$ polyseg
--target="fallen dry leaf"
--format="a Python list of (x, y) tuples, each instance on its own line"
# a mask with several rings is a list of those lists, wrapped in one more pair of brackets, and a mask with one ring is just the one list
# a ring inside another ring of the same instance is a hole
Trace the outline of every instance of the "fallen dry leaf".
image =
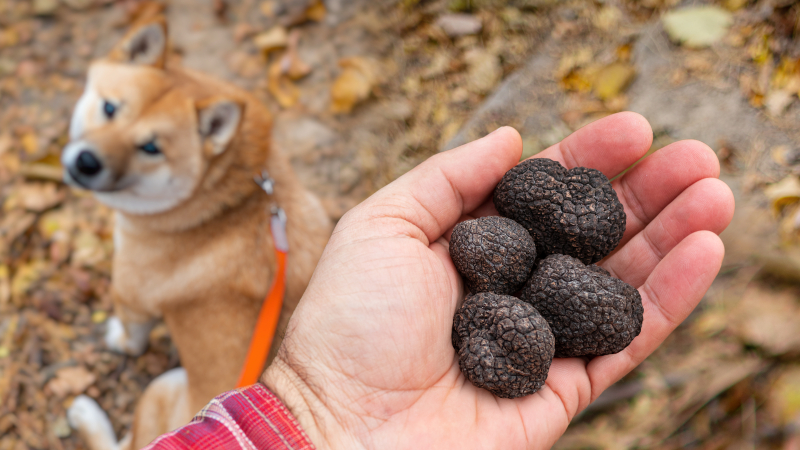
[(491, 91), (495, 87), (502, 77), (502, 69), (499, 58), (496, 54), (483, 49), (476, 48), (465, 53), (464, 59), (468, 66), (468, 73), (467, 88), (472, 91), (479, 94), (485, 94)]
[(72, 254), (71, 264), (75, 267), (93, 267), (107, 260), (107, 253), (102, 241), (96, 234), (88, 230), (84, 230), (79, 232), (74, 241), (74, 250)]
[(20, 304), (30, 288), (43, 277), (49, 266), (44, 260), (34, 260), (33, 261), (20, 265), (17, 269), (11, 281), (10, 289), (11, 297), (15, 303)]
[(272, 51), (287, 47), (289, 34), (284, 26), (276, 26), (267, 31), (259, 34), (253, 38), (253, 42), (265, 55)]
[(29, 155), (37, 153), (39, 149), (39, 144), (37, 136), (33, 133), (26, 133), (21, 137), (20, 141), (24, 151)]
[(10, 133), (0, 133), (0, 155), (4, 154), (7, 151), (12, 147), (13, 143), (13, 139)]
[(622, 12), (615, 6), (608, 5), (601, 8), (592, 20), (593, 24), (598, 28), (605, 31), (612, 31), (618, 24), (622, 18)]
[(741, 300), (731, 312), (728, 318), (730, 324), (729, 330), (746, 344), (757, 346), (772, 355), (793, 354), (800, 353), (800, 334), (796, 331), (800, 329), (800, 305), (796, 300), (796, 293), (792, 290), (775, 290), (757, 285), (752, 285), (746, 289)]
[(165, 8), (165, 4), (163, 2), (155, 0), (146, 0), (126, 4), (128, 11), (124, 22), (118, 25), (125, 25), (140, 21), (144, 21), (151, 17), (153, 17), (164, 12)]
[(12, 204), (16, 204), (25, 209), (32, 212), (41, 212), (51, 208), (62, 202), (65, 196), (65, 191), (60, 189), (56, 184), (48, 182), (35, 182), (31, 183), (25, 183), (21, 184), (7, 201)]
[(34, 223), (36, 219), (36, 215), (32, 213), (26, 212), (20, 209), (13, 209), (0, 218), (0, 243), (4, 243), (0, 247), (0, 254), (2, 254), (4, 247), (11, 243), (28, 230)]
[(48, 390), (58, 397), (63, 398), (69, 395), (76, 395), (82, 393), (97, 380), (96, 376), (81, 365), (74, 367), (65, 367), (57, 371), (55, 378), (49, 381), (45, 387)]
[(560, 58), (558, 66), (555, 73), (555, 78), (561, 78), (568, 75), (568, 74), (576, 69), (587, 65), (592, 62), (594, 55), (592, 49), (589, 47), (581, 47), (579, 49), (564, 55)]
[(800, 366), (793, 365), (782, 369), (776, 378), (770, 390), (770, 395), (767, 401), (767, 409), (779, 425), (787, 425), (797, 420), (800, 415)]
[(284, 16), (280, 22), (287, 27), (298, 25), (308, 21), (313, 21), (320, 22), (325, 18), (327, 11), (323, 0), (294, 0), (291, 2), (284, 2), (283, 6), (287, 9)]
[(252, 55), (242, 51), (236, 51), (231, 54), (228, 59), (228, 64), (231, 70), (231, 71), (244, 78), (253, 78), (260, 74), (264, 66), (262, 55)]
[(773, 210), (777, 215), (783, 208), (800, 200), (800, 180), (796, 175), (791, 175), (778, 182), (767, 186), (764, 190), (765, 196), (770, 200)]
[(11, 284), (9, 268), (8, 265), (0, 264), (0, 308), (5, 305), (10, 301), (11, 297)]
[(370, 95), (377, 80), (375, 65), (373, 60), (363, 57), (351, 57), (342, 59), (339, 62), (342, 71), (335, 81), (331, 89), (331, 111), (335, 113), (349, 113), (355, 105), (367, 99)]
[(773, 211), (777, 214), (786, 206), (797, 202), (800, 198), (800, 179), (795, 175), (791, 175), (778, 182), (770, 185), (765, 188), (764, 193), (771, 202)]
[(93, 323), (99, 324), (105, 322), (108, 316), (107, 312), (102, 310), (98, 310), (93, 312), (91, 318)]
[(308, 20), (320, 22), (324, 19), (327, 12), (324, 2), (321, 0), (317, 0), (306, 10), (305, 14)]
[(35, 163), (31, 164), (26, 164), (19, 167), (19, 174), (28, 179), (38, 179), (59, 182), (63, 181), (63, 169), (59, 166), (55, 166), (48, 164)]
[(779, 90), (774, 90), (769, 92), (764, 99), (764, 106), (768, 113), (773, 117), (780, 117), (786, 109), (792, 102), (797, 94), (785, 89), (781, 89)]
[(633, 66), (629, 64), (621, 62), (615, 62), (604, 67), (598, 71), (593, 81), (593, 91), (596, 96), (602, 100), (608, 100), (617, 96), (631, 83), (635, 76), (636, 72)]
[(299, 98), (300, 93), (298, 88), (294, 84), (290, 78), (284, 72), (282, 59), (278, 59), (271, 63), (268, 72), (268, 82), (267, 86), (269, 91), (283, 108), (288, 108), (294, 106)]
[(57, 9), (59, 4), (59, 0), (33, 0), (32, 5), (33, 13), (42, 16), (46, 16), (54, 14)]
[(266, 17), (271, 19), (275, 17), (277, 5), (275, 0), (268, 0), (260, 3), (259, 7), (259, 11)]
[(727, 32), (733, 20), (730, 12), (716, 6), (694, 6), (671, 11), (667, 13), (661, 18), (665, 29), (672, 40), (687, 47), (698, 48), (707, 47), (722, 39)]
[(93, 0), (60, 0), (64, 3), (71, 8), (75, 10), (82, 10), (91, 6), (96, 2)]
[(783, 212), (782, 217), (779, 222), (778, 228), (781, 240), (785, 245), (795, 245), (800, 244), (800, 203), (794, 203), (783, 208)]
[(300, 34), (300, 30), (292, 30), (288, 40), (287, 49), (285, 53), (281, 58), (281, 67), (283, 73), (293, 80), (298, 80), (308, 75), (312, 71), (311, 67), (302, 60), (299, 55), (298, 50)]

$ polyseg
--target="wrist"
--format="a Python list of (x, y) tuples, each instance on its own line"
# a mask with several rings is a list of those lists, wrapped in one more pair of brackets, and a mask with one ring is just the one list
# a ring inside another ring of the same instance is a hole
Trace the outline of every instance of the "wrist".
[(265, 371), (261, 378), (261, 382), (269, 388), (283, 403), (296, 419), (317, 449), (353, 449), (364, 448), (363, 444), (350, 435), (333, 413), (322, 400), (320, 393), (316, 392), (279, 354)]

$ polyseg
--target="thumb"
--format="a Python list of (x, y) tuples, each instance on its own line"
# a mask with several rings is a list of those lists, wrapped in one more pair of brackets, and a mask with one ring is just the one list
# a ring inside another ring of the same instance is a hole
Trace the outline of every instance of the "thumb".
[(517, 131), (510, 127), (502, 127), (487, 136), (452, 150), (437, 154), (380, 190), (346, 215), (342, 220), (346, 224), (363, 221), (370, 222), (379, 221), (384, 225), (390, 222), (399, 222), (391, 226), (359, 228), (371, 234), (370, 229), (377, 233), (406, 234), (428, 245), (454, 226), (462, 215), (482, 204), (492, 192), (504, 174), (519, 162), (522, 151), (521, 137)]

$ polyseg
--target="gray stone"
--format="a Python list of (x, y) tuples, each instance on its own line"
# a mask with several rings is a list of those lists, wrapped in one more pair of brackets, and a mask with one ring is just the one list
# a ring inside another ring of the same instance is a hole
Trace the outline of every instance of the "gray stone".
[(435, 23), (438, 26), (450, 37), (457, 37), (471, 35), (479, 33), (482, 28), (481, 20), (473, 15), (467, 14), (451, 13), (453, 14), (445, 14), (439, 17)]

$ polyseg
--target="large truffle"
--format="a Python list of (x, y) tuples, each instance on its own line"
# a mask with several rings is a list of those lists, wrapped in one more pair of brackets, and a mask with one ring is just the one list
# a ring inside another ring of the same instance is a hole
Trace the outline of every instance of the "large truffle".
[(624, 282), (610, 276), (608, 272), (595, 265), (586, 266), (577, 259), (566, 255), (551, 255), (541, 261), (523, 290), (522, 299), (535, 307), (547, 321), (555, 337), (555, 357), (597, 356), (616, 353), (628, 346), (641, 330), (643, 319), (643, 308), (640, 294), (636, 289)]
[(483, 292), (493, 292), (499, 294), (510, 294), (516, 292), (523, 286), (531, 271), (536, 257), (536, 247), (533, 239), (524, 227), (510, 219), (502, 217), (490, 216), (461, 222), (454, 228), (450, 242), (450, 254), (456, 268), (462, 275), (469, 290), (474, 293)]
[(557, 162), (543, 158), (525, 160), (507, 172), (496, 188), (494, 194), (494, 204), (501, 215), (511, 218), (524, 226), (535, 240), (539, 257), (554, 254), (565, 254), (573, 256), (588, 264), (599, 261), (617, 246), (625, 230), (626, 220), (624, 209), (607, 177), (598, 170), (580, 167), (568, 170)]
[(554, 338), (546, 321), (532, 306), (514, 297), (489, 293), (481, 293), (468, 296), (454, 318), (452, 337), (453, 344), (459, 355), (460, 370), (475, 386), (485, 389), (502, 398), (516, 398), (534, 393), (542, 387), (546, 379), (554, 353)]

